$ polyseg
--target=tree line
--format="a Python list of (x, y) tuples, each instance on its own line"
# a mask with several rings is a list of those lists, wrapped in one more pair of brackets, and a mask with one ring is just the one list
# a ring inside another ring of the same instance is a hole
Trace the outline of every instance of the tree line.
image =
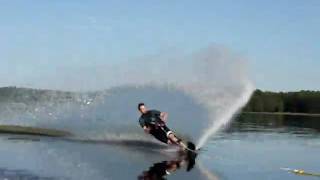
[(248, 103), (244, 108), (243, 111), (248, 112), (281, 112), (302, 113), (320, 113), (320, 91), (310, 91), (288, 92), (273, 92), (263, 91), (256, 89)]
[[(256, 89), (251, 98), (243, 110), (245, 112), (280, 112), (303, 113), (320, 113), (320, 91), (310, 91), (288, 92), (275, 92), (263, 91)], [(77, 98), (79, 94), (71, 92), (58, 91), (50, 90), (39, 90), (27, 88), (5, 87), (0, 88), (0, 104), (4, 103), (19, 102), (26, 104), (31, 104), (39, 102), (63, 102), (73, 100)]]

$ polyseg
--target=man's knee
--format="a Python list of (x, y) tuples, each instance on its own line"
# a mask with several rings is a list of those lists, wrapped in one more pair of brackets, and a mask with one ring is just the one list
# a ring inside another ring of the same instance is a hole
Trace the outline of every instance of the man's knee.
[(167, 137), (173, 137), (174, 135), (172, 131), (169, 131), (166, 133)]

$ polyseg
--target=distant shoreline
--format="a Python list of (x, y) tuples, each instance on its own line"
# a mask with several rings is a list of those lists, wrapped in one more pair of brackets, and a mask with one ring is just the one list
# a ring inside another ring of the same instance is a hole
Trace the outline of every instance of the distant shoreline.
[(253, 113), (259, 112), (259, 114), (273, 114), (286, 115), (309, 116), (320, 116), (320, 111), (319, 107), (320, 101), (320, 91), (314, 91), (304, 90), (296, 92), (275, 92), (263, 91), (256, 89), (253, 94), (246, 106), (243, 108), (243, 112), (255, 112)]
[(298, 116), (307, 116), (320, 117), (320, 114), (310, 113), (300, 113), (284, 112), (243, 112), (240, 114), (255, 114), (270, 115), (283, 115)]

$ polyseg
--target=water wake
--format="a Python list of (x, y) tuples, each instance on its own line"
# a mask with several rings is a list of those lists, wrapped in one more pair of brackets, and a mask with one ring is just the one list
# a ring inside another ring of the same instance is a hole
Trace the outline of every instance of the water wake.
[[(223, 47), (217, 46), (212, 46), (197, 53), (166, 53), (158, 55), (142, 57), (137, 59), (119, 63), (114, 65), (104, 64), (97, 65), (95, 70), (81, 68), (82, 74), (77, 73), (68, 84), (74, 88), (80, 86), (73, 82), (82, 82), (81, 79), (91, 79), (88, 86), (89, 93), (82, 93), (74, 96), (68, 100), (61, 103), (52, 103), (53, 99), (47, 102), (36, 104), (27, 108), (25, 112), (1, 116), (7, 118), (0, 118), (2, 124), (28, 125), (40, 127), (54, 128), (69, 131), (79, 136), (90, 139), (107, 139), (119, 137), (139, 139), (150, 139), (150, 137), (143, 134), (137, 123), (138, 113), (136, 109), (137, 103), (144, 102), (151, 108), (169, 112), (168, 126), (182, 136), (197, 142), (198, 147), (203, 146), (209, 137), (231, 120), (234, 114), (246, 104), (253, 90), (246, 68), (246, 61), (240, 56)], [(77, 64), (74, 68), (78, 73)], [(96, 89), (108, 89), (102, 91)], [(69, 75), (74, 73), (68, 71)], [(64, 89), (63, 85), (60, 89)]]

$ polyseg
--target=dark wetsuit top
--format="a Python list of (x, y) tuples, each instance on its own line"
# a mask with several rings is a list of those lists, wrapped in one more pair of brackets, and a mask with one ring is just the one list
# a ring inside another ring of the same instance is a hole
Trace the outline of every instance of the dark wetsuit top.
[(168, 141), (168, 139), (167, 134), (170, 130), (161, 119), (160, 116), (161, 112), (156, 110), (148, 110), (144, 115), (143, 113), (139, 119), (139, 122), (141, 127), (147, 126), (147, 127), (151, 128), (150, 133), (151, 134), (156, 138), (162, 142), (167, 143)]
[(150, 110), (145, 113), (140, 116), (139, 121), (141, 127), (147, 126), (147, 127), (162, 123), (162, 121), (160, 117), (161, 112), (156, 110)]

